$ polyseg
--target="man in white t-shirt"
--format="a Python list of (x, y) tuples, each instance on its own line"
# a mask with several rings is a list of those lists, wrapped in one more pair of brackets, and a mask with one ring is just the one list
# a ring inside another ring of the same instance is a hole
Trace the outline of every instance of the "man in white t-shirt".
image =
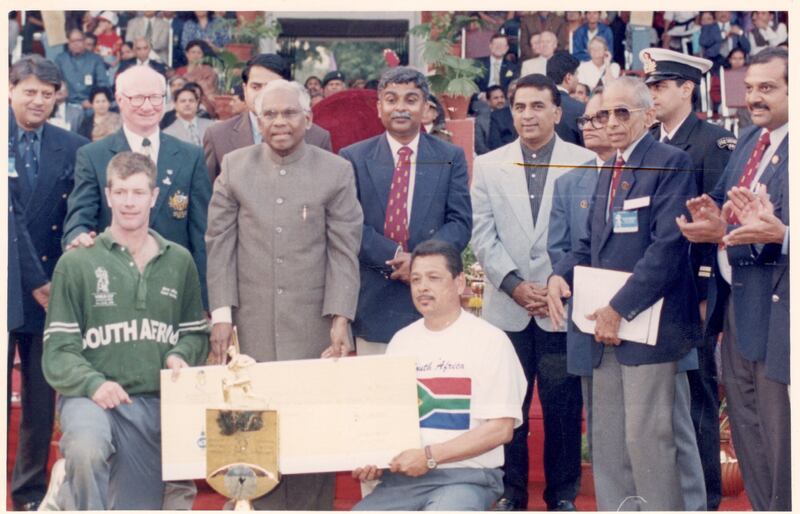
[(395, 333), (385, 355), (413, 355), (416, 359), (419, 401), (421, 442), (420, 447), (405, 450), (393, 458), (386, 473), (372, 465), (354, 470), (353, 476), (363, 481), (381, 478), (381, 483), (356, 506), (353, 510), (487, 510), (503, 493), (503, 444), (511, 440), (513, 429), (521, 424), (521, 406), (527, 388), (522, 368), (510, 341), (503, 331), (461, 309), (460, 296), (466, 285), (459, 253), (450, 243), (430, 239), (417, 246), (411, 257), (410, 287), (414, 305), (424, 318)]

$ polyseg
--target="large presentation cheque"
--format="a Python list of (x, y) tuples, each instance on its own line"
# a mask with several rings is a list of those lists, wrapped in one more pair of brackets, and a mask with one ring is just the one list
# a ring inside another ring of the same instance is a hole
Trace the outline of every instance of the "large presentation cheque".
[[(253, 364), (245, 369), (250, 379), (252, 395), (264, 399), (264, 409), (278, 411), (279, 471), (284, 474), (343, 471), (370, 464), (387, 467), (390, 459), (405, 449), (420, 447), (419, 421), (415, 361), (409, 357), (375, 356), (291, 361)], [(177, 381), (173, 382), (169, 371), (161, 371), (162, 459), (164, 481), (206, 478), (205, 425), (207, 408), (232, 409), (223, 400), (222, 380), (231, 375), (226, 367), (220, 365), (184, 369)]]

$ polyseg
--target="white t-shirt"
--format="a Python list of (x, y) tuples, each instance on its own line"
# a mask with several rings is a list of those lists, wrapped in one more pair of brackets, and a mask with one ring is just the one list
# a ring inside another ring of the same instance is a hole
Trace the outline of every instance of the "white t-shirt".
[[(423, 318), (396, 333), (387, 348), (386, 354), (416, 357), (420, 418), (422, 446), (446, 442), (493, 419), (502, 418), (515, 418), (515, 428), (522, 424), (522, 404), (527, 388), (527, 383), (520, 363), (509, 339), (503, 331), (463, 310), (458, 319), (449, 327), (438, 332), (426, 329)], [(478, 456), (457, 462), (441, 464), (439, 468), (496, 468), (503, 465), (504, 455), (502, 445)]]

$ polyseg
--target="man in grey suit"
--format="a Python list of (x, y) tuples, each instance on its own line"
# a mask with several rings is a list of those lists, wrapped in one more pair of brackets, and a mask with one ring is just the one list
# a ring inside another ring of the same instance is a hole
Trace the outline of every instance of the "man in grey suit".
[(185, 142), (198, 146), (202, 146), (203, 137), (206, 131), (214, 122), (208, 119), (198, 117), (197, 114), (200, 101), (197, 89), (188, 86), (184, 86), (175, 93), (174, 100), (176, 116), (176, 120), (163, 131)]
[[(221, 363), (231, 342), (235, 322), (242, 352), (262, 362), (346, 355), (350, 348), (349, 323), (355, 316), (359, 285), (358, 251), (360, 247), (363, 217), (357, 198), (353, 169), (345, 159), (303, 142), (310, 120), (310, 99), (301, 85), (283, 80), (270, 81), (254, 101), (264, 143), (235, 150), (224, 157), (209, 208), (207, 242), (209, 261), (208, 279), (212, 314), (212, 353)], [(285, 475), (276, 490), (254, 502), (258, 509), (279, 510), (333, 510), (334, 475), (330, 474)]]
[(508, 333), (521, 362), (530, 386), (523, 405), (523, 425), (516, 429), (511, 443), (506, 446), (505, 457), (504, 496), (498, 502), (496, 510), (524, 510), (527, 505), (528, 463), (528, 418), (534, 379), (538, 380), (544, 420), (544, 462), (546, 486), (543, 496), (549, 510), (574, 510), (580, 472), (581, 406), (580, 378), (567, 374), (565, 333), (554, 328), (546, 316), (546, 281), (552, 270), (546, 246), (554, 182), (569, 169), (594, 158), (592, 151), (562, 141), (554, 131), (561, 117), (561, 98), (554, 82), (543, 75), (533, 74), (519, 79), (510, 103), (518, 140), (482, 156), (475, 161), (472, 191), (473, 217), (472, 246), (487, 276), (483, 317)]
[[(208, 130), (203, 140), (206, 162), (212, 184), (220, 172), (220, 164), (226, 154), (236, 149), (262, 142), (255, 107), (255, 99), (261, 89), (271, 81), (289, 78), (289, 69), (283, 58), (276, 54), (259, 54), (248, 62), (242, 73), (244, 87), (245, 101), (249, 110), (227, 120), (217, 123)], [(309, 129), (305, 131), (305, 142), (332, 152), (330, 136), (328, 131), (312, 123)]]
[(162, 17), (156, 15), (156, 11), (143, 11), (141, 15), (134, 18), (128, 22), (125, 36), (127, 42), (133, 42), (138, 38), (145, 38), (149, 42), (152, 52), (158, 56), (158, 60), (167, 65), (171, 65), (168, 61), (168, 52), (170, 41), (170, 22)]

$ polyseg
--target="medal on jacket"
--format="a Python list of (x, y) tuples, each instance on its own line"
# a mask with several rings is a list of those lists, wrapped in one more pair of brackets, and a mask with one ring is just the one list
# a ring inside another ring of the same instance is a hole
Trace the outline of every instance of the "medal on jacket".
[(173, 195), (169, 197), (168, 204), (172, 211), (172, 216), (177, 219), (185, 219), (187, 215), (189, 200), (189, 196), (177, 190)]

